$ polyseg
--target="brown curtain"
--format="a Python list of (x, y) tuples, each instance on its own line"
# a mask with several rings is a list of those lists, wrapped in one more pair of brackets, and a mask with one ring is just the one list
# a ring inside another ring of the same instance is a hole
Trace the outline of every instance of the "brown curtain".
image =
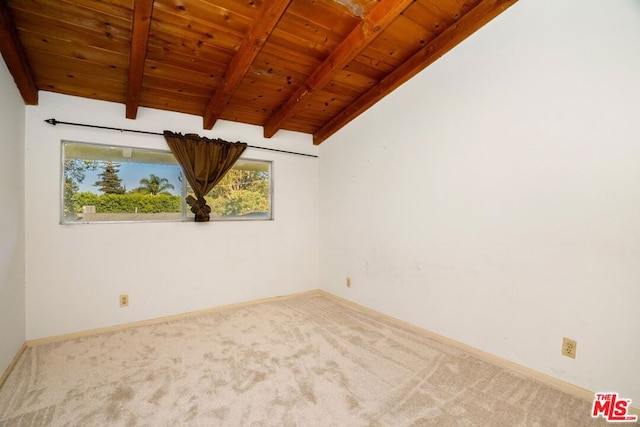
[(165, 131), (164, 136), (172, 152), (183, 169), (188, 182), (195, 193), (196, 198), (189, 195), (186, 200), (195, 216), (197, 222), (209, 221), (211, 209), (206, 203), (204, 198), (235, 163), (247, 147), (247, 144), (238, 142), (232, 143), (219, 139), (210, 139), (193, 134), (182, 135), (182, 134)]

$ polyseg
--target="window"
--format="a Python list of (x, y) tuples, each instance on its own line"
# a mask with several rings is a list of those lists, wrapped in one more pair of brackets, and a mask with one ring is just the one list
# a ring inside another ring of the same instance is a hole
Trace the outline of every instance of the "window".
[[(193, 215), (184, 201), (187, 195), (192, 193), (179, 165), (169, 151), (112, 146), (62, 141), (62, 194), (61, 223), (75, 223), (151, 221), (176, 221), (193, 220)], [(271, 176), (271, 162), (241, 158), (213, 190), (205, 198), (212, 211), (210, 220), (259, 220), (272, 219), (271, 196), (272, 191)]]

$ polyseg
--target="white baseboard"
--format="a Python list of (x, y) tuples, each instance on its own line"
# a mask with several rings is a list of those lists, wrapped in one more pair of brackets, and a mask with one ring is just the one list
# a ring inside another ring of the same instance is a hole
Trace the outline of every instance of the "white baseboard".
[(14, 357), (0, 377), (0, 388), (2, 387), (8, 377), (27, 347), (27, 346), (25, 342), (19, 349)]
[[(375, 314), (404, 327), (415, 331), (434, 340), (472, 354), (483, 360), (506, 369), (515, 371), (537, 380), (542, 383), (581, 399), (592, 402), (595, 396), (595, 392), (583, 388), (535, 370), (478, 349), (468, 345), (400, 320), (330, 293), (319, 289), (319, 293), (334, 299), (344, 304), (349, 305), (357, 309)], [(636, 407), (630, 407), (628, 413), (640, 416), (640, 408)]]
[(139, 321), (88, 330), (30, 340), (27, 340), (26, 347), (32, 347), (57, 342), (91, 336), (142, 326), (151, 325), (198, 316), (223, 310), (236, 308), (270, 302), (294, 298), (307, 295), (318, 294), (319, 290), (312, 290), (298, 293), (262, 299), (234, 304), (225, 305), (201, 310)]
[[(26, 347), (31, 347), (56, 342), (101, 334), (141, 326), (150, 325), (217, 312), (223, 310), (294, 298), (303, 296), (320, 295), (326, 296), (342, 303), (363, 311), (369, 312), (405, 327), (437, 341), (472, 354), (483, 360), (498, 366), (515, 371), (535, 379), (545, 384), (584, 400), (593, 401), (595, 393), (559, 379), (478, 349), (395, 318), (322, 290), (313, 290), (304, 292), (234, 304), (227, 305), (191, 312), (135, 322), (66, 334), (27, 341), (23, 346), (0, 379), (0, 387)], [(629, 413), (640, 416), (640, 408), (631, 407)]]

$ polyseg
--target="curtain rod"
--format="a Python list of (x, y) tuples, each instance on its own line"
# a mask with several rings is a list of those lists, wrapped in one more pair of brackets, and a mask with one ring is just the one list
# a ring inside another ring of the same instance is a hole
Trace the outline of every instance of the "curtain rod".
[[(44, 121), (54, 126), (59, 124), (66, 125), (84, 127), (124, 132), (153, 135), (164, 136), (164, 133), (129, 129), (119, 128), (95, 125), (86, 124), (70, 122), (59, 121), (54, 118), (51, 118)], [(271, 148), (248, 145), (246, 147), (257, 149), (302, 156), (316, 158), (319, 156), (315, 155)]]

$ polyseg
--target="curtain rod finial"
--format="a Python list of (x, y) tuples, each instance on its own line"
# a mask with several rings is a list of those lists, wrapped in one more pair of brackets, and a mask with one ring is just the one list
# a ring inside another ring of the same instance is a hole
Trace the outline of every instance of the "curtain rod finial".
[(56, 119), (52, 118), (46, 120), (44, 121), (50, 124), (55, 126), (57, 123)]

